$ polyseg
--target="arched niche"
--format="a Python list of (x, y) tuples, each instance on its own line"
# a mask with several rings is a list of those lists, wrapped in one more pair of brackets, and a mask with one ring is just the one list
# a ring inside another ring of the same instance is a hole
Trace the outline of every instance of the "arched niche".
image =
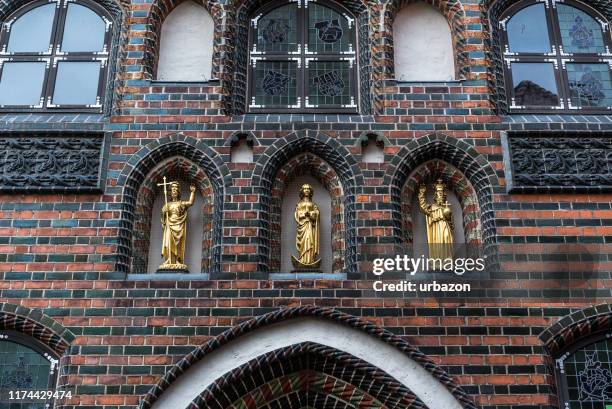
[(270, 203), (270, 270), (288, 272), (294, 269), (291, 264), (291, 254), (298, 254), (295, 245), (295, 237), (296, 225), (293, 214), (296, 205), (299, 200), (299, 189), (303, 183), (312, 183), (314, 190), (314, 200), (319, 206), (321, 212), (320, 219), (320, 243), (321, 271), (325, 273), (337, 273), (342, 271), (344, 267), (345, 242), (344, 237), (344, 193), (338, 176), (332, 167), (318, 156), (310, 153), (304, 153), (296, 156), (281, 166), (275, 177), (271, 194)]
[(281, 218), (281, 233), (280, 247), (281, 260), (280, 271), (287, 272), (294, 270), (291, 260), (291, 255), (299, 256), (295, 244), (297, 225), (294, 218), (294, 212), (296, 204), (300, 201), (299, 192), (303, 184), (310, 184), (313, 189), (313, 200), (319, 208), (320, 212), (320, 251), (319, 256), (321, 260), (320, 270), (325, 273), (332, 273), (332, 220), (331, 197), (326, 187), (322, 184), (316, 178), (309, 175), (303, 175), (294, 178), (288, 185), (285, 191), (282, 199)]
[(455, 79), (455, 57), (451, 29), (445, 16), (438, 10), (425, 2), (417, 1), (404, 6), (396, 15), (393, 24), (393, 32), (395, 79), (399, 81), (449, 81)]
[(415, 250), (422, 254), (427, 240), (424, 215), (420, 212), (418, 200), (418, 187), (422, 184), (427, 186), (427, 199), (430, 204), (433, 200), (433, 190), (432, 186), (439, 177), (446, 185), (447, 200), (451, 203), (455, 228), (453, 236), (454, 242), (458, 244), (466, 244), (473, 249), (481, 244), (481, 233), (480, 210), (475, 190), (463, 173), (453, 166), (441, 160), (434, 159), (424, 163), (415, 169), (408, 177), (402, 189), (401, 197), (402, 203), (402, 228), (403, 238), (407, 244), (413, 245)]
[(177, 156), (167, 159), (152, 169), (146, 176), (138, 191), (134, 215), (134, 225), (132, 237), (132, 273), (154, 273), (162, 260), (159, 256), (161, 245), (161, 229), (160, 210), (164, 200), (162, 188), (156, 185), (163, 181), (163, 175), (170, 181), (180, 181), (182, 189), (182, 200), (188, 200), (188, 188), (191, 184), (196, 186), (196, 201), (189, 211), (186, 254), (187, 263), (190, 268), (190, 273), (200, 273), (210, 269), (212, 262), (211, 258), (213, 223), (213, 214), (214, 194), (212, 186), (204, 171), (186, 158)]
[(230, 143), (230, 163), (253, 163), (253, 146), (254, 144), (252, 139), (253, 138), (249, 139), (248, 135), (242, 134), (240, 135), (236, 135), (234, 139)]
[(214, 32), (214, 21), (208, 11), (201, 5), (189, 0), (183, 2), (174, 8), (164, 21), (161, 29), (159, 57), (157, 69), (156, 79), (166, 81), (208, 81), (211, 77), (212, 67)]
[[(191, 273), (200, 273), (203, 269), (203, 262), (202, 258), (204, 229), (204, 204), (205, 200), (199, 190), (196, 190), (194, 203), (188, 210), (185, 255), (185, 263)], [(162, 262), (164, 261), (161, 255), (163, 231), (160, 215), (165, 202), (163, 190), (159, 187), (155, 199), (152, 206), (151, 217), (151, 224), (148, 257), (147, 273), (155, 273)], [(181, 188), (181, 200), (186, 201), (190, 195), (190, 181), (178, 179), (180, 175), (174, 178), (169, 177), (167, 181), (179, 181)]]

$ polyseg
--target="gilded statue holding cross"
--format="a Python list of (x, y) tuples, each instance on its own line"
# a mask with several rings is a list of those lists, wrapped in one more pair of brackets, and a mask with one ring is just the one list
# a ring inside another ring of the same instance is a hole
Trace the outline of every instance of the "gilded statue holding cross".
[[(188, 270), (185, 260), (185, 247), (187, 228), (187, 220), (188, 208), (194, 204), (195, 198), (195, 186), (190, 186), (190, 196), (188, 201), (181, 201), (180, 185), (178, 181), (166, 182), (166, 178), (164, 175), (163, 182), (157, 186), (163, 186), (164, 191), (165, 203), (161, 211), (161, 222), (163, 231), (162, 248), (162, 256), (164, 260), (158, 270)], [(167, 185), (170, 187), (170, 201), (168, 201)]]

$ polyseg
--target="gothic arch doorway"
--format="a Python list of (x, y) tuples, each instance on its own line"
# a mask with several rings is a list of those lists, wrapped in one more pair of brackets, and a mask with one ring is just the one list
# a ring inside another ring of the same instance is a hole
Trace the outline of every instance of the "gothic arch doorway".
[(355, 317), (332, 310), (307, 306), (281, 310), (255, 318), (229, 330), (191, 353), (173, 367), (143, 399), (140, 409), (179, 408), (199, 409), (244, 408), (268, 409), (273, 407), (311, 409), (376, 407), (380, 408), (429, 409), (476, 409), (474, 403), (451, 377), (424, 355), (397, 336)]

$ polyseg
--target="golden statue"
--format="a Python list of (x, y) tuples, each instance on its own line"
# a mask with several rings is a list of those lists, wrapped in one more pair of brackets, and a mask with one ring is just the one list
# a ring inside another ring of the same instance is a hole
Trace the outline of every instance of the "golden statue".
[(419, 188), (418, 197), (420, 209), (426, 215), (426, 226), (429, 251), (429, 258), (434, 259), (442, 259), (453, 258), (453, 230), (454, 230), (451, 206), (447, 199), (445, 191), (445, 185), (441, 179), (438, 179), (434, 185), (434, 203), (428, 204), (426, 200), (426, 186), (422, 184)]
[[(189, 270), (185, 262), (185, 247), (187, 227), (187, 214), (188, 208), (194, 204), (196, 186), (190, 186), (190, 196), (188, 201), (180, 201), (180, 184), (175, 181), (167, 183), (164, 175), (163, 182), (157, 186), (163, 186), (164, 190), (165, 203), (161, 211), (161, 220), (163, 232), (162, 249), (162, 256), (164, 260), (158, 269), (163, 270)], [(166, 186), (170, 185), (170, 203), (168, 200)]]
[(295, 207), (294, 217), (297, 224), (296, 241), (296, 247), (299, 252), (299, 259), (292, 255), (292, 264), (297, 269), (319, 268), (321, 260), (318, 258), (319, 254), (319, 236), (320, 212), (318, 206), (312, 201), (313, 193), (312, 187), (308, 184), (304, 184), (300, 190), (300, 200)]

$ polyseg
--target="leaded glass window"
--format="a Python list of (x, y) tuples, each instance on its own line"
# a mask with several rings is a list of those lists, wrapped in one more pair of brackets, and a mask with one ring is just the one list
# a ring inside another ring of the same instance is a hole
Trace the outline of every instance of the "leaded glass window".
[(309, 0), (299, 0), (287, 3), (274, 3), (263, 8), (251, 19), (249, 88), (250, 101), (249, 108), (250, 112), (287, 112), (298, 110), (320, 112), (357, 112), (356, 96), (357, 84), (356, 80), (355, 19), (348, 10), (335, 3)]
[(0, 331), (0, 391), (4, 391), (0, 395), (0, 407), (4, 409), (46, 409), (52, 406), (52, 399), (46, 400), (41, 399), (35, 400), (27, 399), (11, 400), (8, 391), (54, 391), (58, 361), (52, 352), (39, 342), (26, 335), (11, 331)]
[(609, 113), (612, 109), (612, 41), (609, 24), (593, 9), (572, 0), (529, 0), (515, 5), (505, 12), (500, 22), (507, 96), (511, 112), (562, 112)]
[(0, 109), (15, 111), (50, 110), (101, 111), (108, 63), (112, 23), (105, 10), (91, 0), (44, 0), (30, 3), (19, 9), (4, 22), (0, 35)]
[(608, 405), (612, 405), (612, 334), (607, 334), (597, 339), (583, 342), (557, 359), (557, 370), (562, 406), (567, 409), (607, 409)]

